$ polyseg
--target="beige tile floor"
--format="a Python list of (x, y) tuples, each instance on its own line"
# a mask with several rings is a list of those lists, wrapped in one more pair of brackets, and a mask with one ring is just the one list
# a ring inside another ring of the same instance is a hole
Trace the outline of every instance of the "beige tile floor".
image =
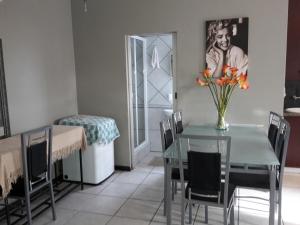
[[(110, 178), (102, 184), (98, 186), (85, 186), (85, 190), (72, 193), (60, 201), (56, 204), (57, 218), (55, 222), (52, 221), (50, 209), (33, 221), (34, 225), (114, 225), (162, 225), (166, 224), (166, 219), (163, 215), (163, 170), (162, 161), (159, 154), (150, 153), (132, 172), (122, 172), (118, 171)], [(284, 225), (293, 225), (300, 224), (300, 174), (286, 174), (284, 182), (283, 199), (283, 215)], [(268, 225), (268, 204), (265, 202), (244, 199), (240, 201), (240, 209), (235, 208), (235, 221), (241, 225)], [(209, 208), (209, 224), (213, 225), (222, 224), (222, 210), (215, 208)], [(203, 206), (194, 205), (193, 210), (193, 224), (196, 225), (204, 224), (204, 213)], [(172, 224), (180, 224), (180, 206), (179, 196), (176, 196), (172, 212)], [(249, 190), (240, 190), (241, 194), (254, 194), (263, 197), (267, 197), (269, 193), (257, 192), (253, 193)]]

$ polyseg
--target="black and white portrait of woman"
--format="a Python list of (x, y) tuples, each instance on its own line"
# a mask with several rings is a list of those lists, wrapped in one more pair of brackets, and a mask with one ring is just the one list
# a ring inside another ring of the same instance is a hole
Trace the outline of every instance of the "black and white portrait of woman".
[(215, 20), (206, 22), (206, 30), (207, 34), (206, 45), (206, 67), (210, 69), (214, 77), (220, 77), (222, 73), (222, 69), (224, 65), (228, 65), (231, 67), (236, 67), (238, 70), (238, 74), (246, 74), (248, 67), (248, 30), (249, 18), (235, 18), (233, 19)]

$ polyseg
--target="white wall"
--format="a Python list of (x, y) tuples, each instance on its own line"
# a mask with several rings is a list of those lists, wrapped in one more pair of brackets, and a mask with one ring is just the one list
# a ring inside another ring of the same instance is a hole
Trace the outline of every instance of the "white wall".
[(77, 113), (76, 80), (75, 69), (70, 0), (3, 0), (0, 4), (0, 37), (3, 43), (4, 62), (7, 88), (8, 102), (10, 121), (12, 133), (17, 133), (46, 124), (51, 123), (57, 118), (68, 115)]
[(249, 30), (249, 72), (250, 90), (243, 92), (237, 89), (232, 99), (227, 115), (228, 123), (267, 123), (267, 115), (270, 109), (281, 113), (283, 108), (283, 93), (285, 69), (288, 0), (190, 0), (186, 1), (180, 0), (128, 0), (124, 1), (116, 0), (103, 1), (95, 0), (88, 0), (88, 12), (84, 14), (82, 1), (72, 0), (72, 7), (76, 68), (77, 75), (79, 112), (84, 113), (112, 116), (116, 119), (121, 132), (121, 136), (116, 143), (116, 163), (120, 165), (130, 165), (130, 156), (128, 130), (126, 75), (125, 68), (125, 43), (124, 38), (126, 34), (137, 34), (167, 32), (177, 31), (177, 75), (178, 109), (183, 110), (185, 121), (191, 123), (216, 122), (216, 113), (211, 99), (208, 90), (198, 88), (195, 84), (193, 74), (202, 70), (204, 65), (205, 37), (204, 25), (206, 20), (239, 17), (249, 17), (250, 21)]

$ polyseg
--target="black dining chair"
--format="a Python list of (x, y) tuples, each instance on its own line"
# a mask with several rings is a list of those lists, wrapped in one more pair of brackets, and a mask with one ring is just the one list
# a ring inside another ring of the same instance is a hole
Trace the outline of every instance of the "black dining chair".
[[(184, 127), (183, 129), (182, 113), (181, 111), (177, 111), (172, 114), (172, 125), (174, 137), (174, 139), (177, 139), (179, 135), (183, 133)], [(175, 193), (177, 193), (177, 182), (175, 182)]]
[[(282, 219), (281, 215), (282, 199), (282, 187), (284, 170), (287, 152), (290, 133), (290, 126), (287, 120), (281, 118), (280, 125), (278, 132), (278, 136), (275, 147), (275, 152), (277, 157), (280, 164), (276, 170), (276, 193), (278, 208), (278, 224), (280, 225)], [(230, 183), (238, 187), (256, 189), (254, 190), (269, 191), (270, 189), (270, 179), (269, 174), (251, 174), (251, 171), (249, 169), (248, 173), (230, 173)], [(237, 198), (255, 198), (262, 199), (256, 196), (237, 196)], [(263, 199), (268, 201), (270, 199)]]
[(278, 131), (280, 126), (281, 120), (283, 117), (276, 113), (272, 111), (271, 111), (269, 115), (269, 119), (268, 136), (269, 140), (274, 150), (275, 150), (276, 141), (278, 137)]
[(182, 112), (180, 111), (176, 112), (175, 111), (172, 115), (172, 123), (174, 135), (175, 138), (177, 138), (177, 136), (183, 132), (183, 127), (182, 116)]
[[(26, 132), (21, 134), (21, 146), (23, 169), (23, 178), (18, 178), (17, 182), (12, 185), (12, 189), (8, 196), (10, 198), (21, 199), (25, 204), (27, 220), (27, 224), (32, 225), (31, 204), (30, 200), (32, 195), (36, 194), (37, 192), (42, 191), (48, 186), (49, 190), (49, 194), (52, 210), (52, 214), (53, 220), (56, 220), (54, 197), (52, 181), (52, 174), (51, 170), (52, 162), (52, 126), (46, 126), (41, 128), (40, 128)], [(10, 205), (6, 204), (7, 211), (10, 212), (9, 206)], [(8, 225), (10, 222), (8, 218)]]
[[(179, 140), (180, 145), (188, 144), (187, 150), (188, 162), (188, 172), (189, 178), (185, 193), (185, 198), (181, 200), (189, 205), (189, 223), (191, 223), (192, 211), (192, 204), (198, 204), (205, 205), (206, 209), (205, 214), (205, 223), (208, 223), (208, 217), (207, 206), (223, 208), (223, 221), (224, 225), (227, 225), (230, 217), (230, 224), (234, 224), (234, 195), (235, 187), (229, 183), (229, 173), (230, 165), (229, 163), (230, 155), (231, 137), (227, 136), (209, 136), (187, 135), (180, 135)], [(194, 140), (198, 142), (198, 146), (189, 146), (190, 140)], [(180, 156), (182, 151), (178, 150), (179, 160), (179, 166), (182, 165), (182, 157)], [(182, 214), (181, 223), (184, 224), (184, 208), (182, 204)], [(180, 166), (180, 170), (184, 167)], [(183, 182), (181, 187), (184, 187)]]
[[(172, 145), (174, 141), (174, 136), (173, 136), (171, 124), (169, 119), (168, 119), (160, 122), (160, 128), (162, 147), (162, 151), (165, 152), (168, 148), (168, 147)], [(180, 181), (180, 176), (179, 169), (177, 168), (173, 168), (171, 172), (171, 177), (172, 183), (171, 188), (172, 186), (172, 199), (174, 199), (175, 190), (177, 185), (175, 184)], [(166, 166), (167, 162), (165, 160), (164, 163), (164, 169), (165, 173), (164, 184), (164, 202), (166, 206), (166, 197), (167, 195), (166, 190), (167, 192), (166, 185), (167, 181), (166, 176)], [(188, 180), (188, 174), (186, 168), (184, 171), (184, 180)], [(164, 209), (164, 215), (165, 213), (165, 207)]]

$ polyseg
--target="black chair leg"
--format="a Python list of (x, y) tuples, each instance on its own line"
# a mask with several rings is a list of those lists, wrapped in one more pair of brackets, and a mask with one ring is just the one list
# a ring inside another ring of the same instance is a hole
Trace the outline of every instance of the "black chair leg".
[(25, 205), (26, 209), (27, 221), (28, 225), (32, 225), (31, 209), (30, 198), (30, 197), (29, 193), (26, 193), (25, 196)]
[(192, 204), (189, 200), (188, 204), (189, 208), (189, 224), (192, 224)]
[(280, 190), (276, 193), (279, 193), (277, 194), (278, 198), (278, 225), (281, 225), (282, 223), (282, 216), (281, 212), (282, 208), (282, 190)]
[(51, 203), (52, 212), (53, 220), (56, 220), (55, 204), (54, 195), (52, 181), (50, 181), (49, 186), (50, 195)]
[(237, 188), (238, 194), (238, 214), (237, 219), (238, 223), (237, 224), (239, 225), (240, 217), (240, 190), (241, 189)]
[(209, 206), (205, 205), (205, 223), (208, 224), (208, 207)]
[(6, 197), (4, 200), (5, 205), (6, 217), (7, 225), (10, 225), (10, 214), (8, 200)]
[(172, 198), (172, 202), (174, 200), (175, 190), (175, 182), (173, 179), (171, 182)]
[(235, 224), (234, 217), (234, 205), (233, 205), (230, 211), (230, 225), (234, 225)]

